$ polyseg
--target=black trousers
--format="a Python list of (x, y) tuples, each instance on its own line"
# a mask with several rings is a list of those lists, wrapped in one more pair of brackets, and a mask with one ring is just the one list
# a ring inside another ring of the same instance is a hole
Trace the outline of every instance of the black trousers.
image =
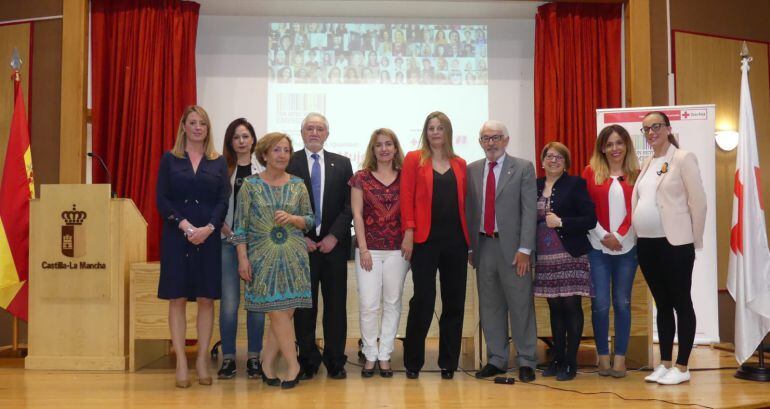
[(639, 264), (656, 303), (660, 353), (662, 361), (671, 361), (675, 330), (678, 334), (679, 347), (676, 364), (687, 366), (693, 345), (696, 328), (696, 317), (691, 296), (692, 273), (695, 258), (694, 245), (690, 244), (675, 246), (670, 244), (666, 238), (639, 238), (637, 242)]
[(441, 369), (456, 370), (460, 355), (466, 288), (468, 249), (463, 233), (461, 233), (440, 239), (430, 239), (424, 243), (415, 244), (411, 262), (414, 294), (410, 301), (406, 330), (406, 339), (404, 343), (404, 364), (407, 370), (419, 371), (425, 363), (425, 341), (434, 313), (436, 294), (436, 276), (439, 271), (442, 310), (439, 322), (439, 353), (438, 364)]
[[(347, 293), (347, 256), (350, 249), (341, 241), (330, 253), (326, 254), (316, 251), (309, 253), (313, 309), (296, 309), (294, 316), (295, 331), (299, 353), (298, 360), (303, 370), (315, 372), (323, 361), (329, 373), (334, 373), (344, 368), (347, 358), (345, 354), (345, 347), (347, 327), (346, 299)], [(324, 336), (324, 347), (322, 356), (316, 343), (316, 326), (318, 311), (318, 300), (319, 286), (323, 298), (324, 310), (322, 321)]]

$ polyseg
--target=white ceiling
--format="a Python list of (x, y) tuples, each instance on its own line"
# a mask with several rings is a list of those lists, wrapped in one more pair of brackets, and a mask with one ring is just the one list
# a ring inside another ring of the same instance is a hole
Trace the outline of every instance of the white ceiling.
[(455, 0), (445, 1), (423, 0), (268, 0), (193, 0), (201, 4), (200, 15), (227, 15), (325, 17), (393, 17), (438, 18), (488, 18), (529, 19), (535, 16), (537, 7), (545, 3), (541, 1), (477, 0)]

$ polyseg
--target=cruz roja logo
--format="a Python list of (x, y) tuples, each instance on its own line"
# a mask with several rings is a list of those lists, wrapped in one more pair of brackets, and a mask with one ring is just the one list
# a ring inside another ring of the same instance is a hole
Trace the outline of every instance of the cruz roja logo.
[(86, 212), (77, 210), (74, 203), (71, 211), (62, 211), (61, 216), (65, 224), (61, 226), (61, 251), (64, 256), (71, 257), (80, 257), (85, 255), (86, 243), (85, 231), (82, 225), (87, 216)]

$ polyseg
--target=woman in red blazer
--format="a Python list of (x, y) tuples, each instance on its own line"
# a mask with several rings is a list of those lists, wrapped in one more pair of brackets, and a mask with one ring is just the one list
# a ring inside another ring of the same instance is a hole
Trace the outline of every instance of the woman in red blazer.
[[(582, 171), (589, 193), (595, 204), (597, 223), (588, 236), (593, 248), (588, 255), (591, 268), (591, 277), (596, 296), (592, 299), (592, 323), (598, 358), (598, 375), (619, 378), (626, 377), (625, 357), (627, 350), (631, 324), (631, 294), (637, 266), (636, 245), (636, 236), (631, 223), (631, 198), (634, 185), (639, 172), (639, 164), (631, 137), (627, 130), (620, 125), (612, 124), (602, 129), (597, 138), (589, 165)], [(615, 357), (611, 367), (608, 339), (609, 327), (609, 312), (611, 305), (614, 311)]]
[(440, 274), (442, 309), (440, 320), (439, 364), (442, 379), (451, 379), (458, 365), (463, 322), (467, 267), (468, 234), (465, 216), (466, 161), (454, 154), (452, 144), (452, 127), (449, 119), (443, 112), (432, 112), (425, 120), (419, 150), (410, 152), (405, 156), (401, 177), (401, 214), (404, 236), (402, 251), (407, 260), (411, 259), (414, 294), (410, 302), (404, 347), (404, 363), (408, 379), (416, 379), (424, 363), (425, 341), (433, 316), (436, 296), (435, 283), (437, 269)]

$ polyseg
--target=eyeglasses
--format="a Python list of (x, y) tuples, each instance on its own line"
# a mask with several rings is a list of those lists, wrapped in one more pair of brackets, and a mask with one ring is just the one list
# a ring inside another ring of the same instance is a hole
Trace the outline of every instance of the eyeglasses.
[(486, 143), (491, 142), (489, 141), (496, 142), (501, 141), (504, 137), (504, 135), (498, 134), (499, 135), (483, 136), (479, 138), (479, 142)]
[(565, 159), (564, 156), (552, 154), (548, 154), (545, 156), (545, 160), (550, 161), (558, 161), (556, 162), (562, 161)]
[(644, 135), (648, 134), (651, 129), (653, 132), (657, 132), (664, 126), (668, 126), (664, 123), (655, 123), (648, 127), (647, 126), (643, 126), (640, 130), (640, 132)]

